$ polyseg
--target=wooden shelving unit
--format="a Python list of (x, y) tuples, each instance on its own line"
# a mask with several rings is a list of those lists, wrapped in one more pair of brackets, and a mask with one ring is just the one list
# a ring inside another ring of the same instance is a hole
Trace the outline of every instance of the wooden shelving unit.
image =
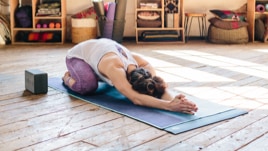
[(256, 17), (261, 17), (259, 16), (266, 15), (264, 16), (268, 17), (268, 11), (262, 12), (256, 12), (256, 3), (261, 3), (265, 4), (268, 3), (268, 0), (247, 0), (247, 20), (249, 24), (248, 28), (249, 34), (249, 41), (254, 42), (255, 40), (255, 21)]
[[(184, 9), (183, 0), (178, 0), (176, 1), (178, 10), (174, 15), (176, 14), (177, 15), (176, 17), (178, 22), (175, 24), (177, 24), (176, 28), (175, 26), (173, 27), (167, 26), (167, 14), (165, 9), (166, 4), (166, 0), (135, 0), (135, 11), (136, 27), (135, 25), (136, 31), (136, 43), (156, 43), (154, 42), (162, 43), (160, 42), (166, 43), (170, 43), (168, 42), (175, 43), (185, 43), (184, 23)], [(176, 31), (178, 36), (177, 40), (170, 40), (172, 41), (167, 40), (159, 41), (160, 40), (154, 41), (147, 41), (142, 39), (142, 33), (148, 31)], [(158, 27), (140, 27), (138, 24), (138, 18), (139, 20), (138, 14), (141, 12), (147, 12), (145, 11), (152, 12), (158, 12), (160, 16), (159, 20), (161, 20), (161, 25)], [(158, 8), (147, 8), (141, 7), (140, 3), (156, 3), (158, 4)]]
[[(17, 26), (16, 24), (15, 17), (15, 13), (16, 9), (19, 5), (19, 0), (11, 0), (9, 1), (10, 5), (10, 20), (11, 30), (12, 44), (38, 44), (42, 43), (42, 44), (46, 43), (49, 44), (53, 43), (57, 43), (61, 44), (65, 42), (66, 30), (66, 0), (56, 0), (52, 2), (60, 2), (60, 14), (58, 15), (50, 15), (38, 16), (36, 15), (38, 8), (38, 4), (39, 6), (41, 2), (45, 3), (46, 1), (44, 0), (31, 0), (32, 12), (32, 27), (26, 28), (22, 28)], [(17, 36), (18, 35), (16, 34), (23, 33), (50, 33), (57, 34), (59, 38), (58, 39), (57, 41), (51, 41), (47, 42), (41, 41), (36, 41), (18, 40)], [(60, 23), (60, 27), (58, 28), (48, 28), (40, 28), (36, 25), (40, 23), (40, 22), (49, 24), (50, 22), (59, 23)], [(52, 1), (47, 1), (49, 2), (51, 2)]]

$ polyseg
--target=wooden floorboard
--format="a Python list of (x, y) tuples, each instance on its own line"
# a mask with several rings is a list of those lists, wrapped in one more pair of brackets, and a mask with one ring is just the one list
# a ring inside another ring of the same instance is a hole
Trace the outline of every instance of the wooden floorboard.
[(157, 70), (158, 74), (164, 76), (168, 82), (170, 88), (176, 92), (183, 93), (205, 100), (232, 107), (247, 110), (248, 114), (175, 135), (148, 125), (120, 114), (110, 111), (60, 92), (50, 88), (47, 94), (35, 95), (25, 90), (24, 72), (28, 69), (39, 69), (47, 73), (49, 77), (61, 77), (66, 70), (65, 61), (65, 56), (68, 50), (74, 44), (68, 43), (61, 45), (0, 45), (0, 150), (7, 151), (17, 150), (22, 151), (36, 150), (41, 151), (53, 150), (58, 151), (107, 150), (111, 151), (128, 150), (134, 151), (149, 150), (158, 150), (173, 151), (177, 150), (190, 151), (232, 151), (236, 150), (245, 151), (267, 151), (268, 130), (267, 126), (268, 120), (268, 48), (266, 43), (255, 43), (232, 45), (212, 44), (201, 41), (190, 41), (185, 44), (175, 44), (159, 45), (137, 44), (133, 41), (124, 41), (123, 44), (134, 52), (140, 54), (150, 61)]

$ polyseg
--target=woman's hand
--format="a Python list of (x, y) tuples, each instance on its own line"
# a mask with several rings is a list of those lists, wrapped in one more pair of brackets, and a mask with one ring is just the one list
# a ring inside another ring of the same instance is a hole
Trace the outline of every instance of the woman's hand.
[(170, 103), (170, 107), (171, 111), (182, 112), (182, 113), (193, 114), (196, 112), (197, 112), (198, 108), (197, 108), (196, 104), (188, 100), (184, 95), (181, 94), (176, 96), (175, 97)]

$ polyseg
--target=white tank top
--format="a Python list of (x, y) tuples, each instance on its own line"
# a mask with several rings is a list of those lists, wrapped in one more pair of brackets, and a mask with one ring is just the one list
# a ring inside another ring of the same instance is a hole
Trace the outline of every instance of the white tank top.
[(99, 77), (102, 80), (111, 85), (113, 85), (112, 82), (101, 74), (98, 69), (98, 65), (102, 57), (106, 54), (110, 52), (112, 52), (118, 55), (122, 62), (124, 66), (124, 70), (127, 71), (128, 66), (131, 64), (138, 66), (137, 62), (136, 61), (131, 54), (131, 53), (127, 48), (120, 44), (112, 40), (104, 38), (100, 38), (102, 39), (93, 39), (82, 42), (76, 45), (68, 51), (67, 56), (67, 58), (73, 58), (73, 57), (81, 59), (88, 63), (93, 69)]

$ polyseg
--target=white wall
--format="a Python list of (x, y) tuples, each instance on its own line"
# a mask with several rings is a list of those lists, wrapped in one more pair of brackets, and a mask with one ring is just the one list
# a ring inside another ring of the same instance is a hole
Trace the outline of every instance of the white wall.
[[(184, 0), (184, 6), (185, 12), (205, 12), (207, 15), (207, 19), (208, 19), (213, 16), (212, 15), (209, 11), (211, 9), (228, 9), (233, 10), (238, 8), (247, 2), (247, 0)], [(127, 4), (126, 21), (125, 27), (128, 29), (124, 31), (124, 36), (132, 37), (135, 36), (135, 8), (135, 0), (127, 0), (128, 2)], [(68, 0), (67, 3), (67, 12), (68, 14), (72, 14), (82, 9), (83, 9), (93, 5), (92, 4), (91, 0), (79, 0), (79, 4), (77, 0)], [(198, 29), (199, 28), (193, 28), (191, 32), (191, 35), (195, 35), (199, 34)], [(195, 27), (199, 27), (195, 24), (198, 22), (193, 21), (193, 23), (192, 27), (197, 26)], [(109, 1), (114, 1), (112, 0), (104, 0), (104, 2)], [(209, 25), (207, 22), (207, 26)]]

